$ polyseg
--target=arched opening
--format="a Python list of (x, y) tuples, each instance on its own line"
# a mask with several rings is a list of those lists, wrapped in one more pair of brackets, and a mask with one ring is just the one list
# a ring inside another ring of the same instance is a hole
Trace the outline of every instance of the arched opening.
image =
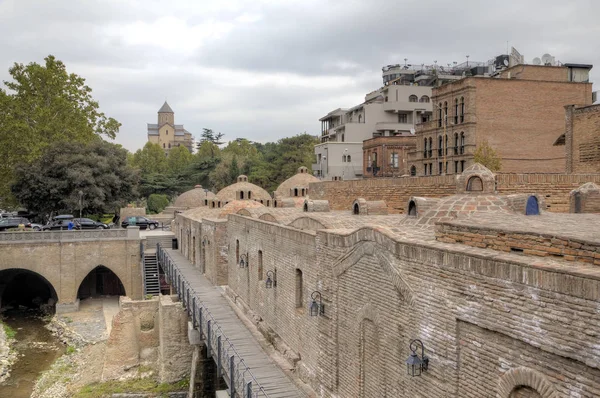
[(53, 286), (46, 278), (39, 274), (28, 270), (14, 268), (0, 271), (0, 308), (24, 306), (30, 308), (38, 308), (42, 309), (46, 307), (53, 311), (54, 307), (58, 300), (57, 294)]
[(410, 95), (409, 98), (409, 102), (418, 102), (418, 97), (415, 95)]
[(526, 215), (539, 215), (539, 205), (538, 201), (536, 197), (532, 195), (528, 198), (526, 206)]
[(354, 215), (358, 215), (360, 212), (359, 204), (357, 203), (355, 203), (353, 207), (353, 213)]
[(192, 241), (192, 262), (195, 266), (196, 264), (196, 240), (195, 236), (193, 236)]
[(526, 386), (518, 386), (513, 389), (508, 398), (543, 398), (541, 394), (540, 394), (534, 389), (530, 387)]
[(258, 253), (258, 280), (263, 280), (263, 254), (262, 250), (259, 250)]
[(245, 192), (241, 191), (239, 193), (239, 199), (242, 200), (244, 199), (244, 193)]
[(294, 195), (292, 196), (297, 197), (298, 195), (298, 189), (296, 188), (294, 188)]
[(236, 239), (236, 264), (239, 263), (240, 259), (239, 251), (240, 249), (239, 240)]
[(409, 203), (408, 215), (411, 216), (416, 217), (417, 215), (417, 208), (416, 204), (414, 200), (411, 200)]
[(270, 205), (270, 200), (267, 200), (266, 205), (268, 208)]
[(424, 95), (420, 98), (419, 102), (424, 103), (428, 103), (430, 102), (430, 98), (428, 96)]
[(248, 199), (251, 199), (252, 197), (252, 192), (250, 191), (248, 191), (247, 196)]
[(301, 270), (300, 269), (296, 269), (295, 274), (295, 302), (296, 308), (300, 308), (299, 309), (303, 307), (303, 274)]
[(483, 191), (483, 183), (481, 178), (477, 176), (472, 176), (474, 177), (469, 178), (467, 185), (466, 191)]
[(303, 207), (303, 211), (306, 212), (308, 212), (308, 203), (305, 202)]
[(410, 175), (412, 176), (416, 176), (416, 168), (413, 164), (410, 169)]
[(126, 295), (124, 287), (120, 279), (115, 273), (105, 266), (99, 265), (91, 271), (88, 274), (81, 283), (79, 287), (77, 296), (79, 299), (83, 299), (91, 297), (106, 296), (122, 296)]

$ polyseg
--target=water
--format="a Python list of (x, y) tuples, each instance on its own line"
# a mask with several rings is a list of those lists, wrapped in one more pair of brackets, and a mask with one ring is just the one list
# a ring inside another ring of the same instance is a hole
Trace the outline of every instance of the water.
[(0, 398), (30, 398), (36, 380), (42, 372), (48, 369), (54, 361), (60, 357), (65, 351), (64, 345), (44, 327), (45, 323), (36, 312), (14, 312), (7, 313), (3, 321), (17, 332), (12, 348), (18, 352), (18, 358), (12, 366), (9, 378), (0, 386)]

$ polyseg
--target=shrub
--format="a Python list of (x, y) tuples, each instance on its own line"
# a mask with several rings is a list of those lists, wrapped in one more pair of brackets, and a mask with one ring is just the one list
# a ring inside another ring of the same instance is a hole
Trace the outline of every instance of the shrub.
[(162, 212), (167, 205), (169, 204), (169, 200), (167, 196), (162, 194), (152, 194), (148, 197), (147, 204), (147, 209), (149, 214), (154, 214)]

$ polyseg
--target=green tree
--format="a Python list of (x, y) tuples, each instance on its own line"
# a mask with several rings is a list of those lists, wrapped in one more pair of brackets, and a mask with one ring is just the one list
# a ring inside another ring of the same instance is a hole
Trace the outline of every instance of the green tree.
[(498, 172), (501, 168), (501, 158), (493, 148), (489, 144), (487, 140), (485, 140), (479, 145), (478, 145), (474, 153), (474, 161), (481, 164), (493, 172)]
[(168, 169), (170, 173), (179, 174), (184, 170), (191, 164), (193, 156), (188, 149), (182, 146), (181, 146), (170, 149), (167, 159)]
[(133, 165), (141, 170), (142, 175), (146, 175), (158, 173), (164, 173), (167, 171), (168, 167), (167, 159), (164, 151), (158, 144), (147, 142), (143, 148), (136, 151), (133, 157)]
[(159, 194), (152, 194), (148, 197), (147, 204), (147, 209), (150, 214), (156, 214), (162, 212), (169, 204), (169, 199), (167, 195)]
[(38, 159), (30, 163), (21, 163), (15, 167), (15, 182), (12, 187), (12, 191), (17, 199), (31, 211), (40, 214), (55, 214), (59, 212), (78, 212), (80, 204), (80, 191), (83, 195), (82, 206), (84, 211), (89, 214), (112, 212), (123, 206), (129, 201), (137, 197), (136, 189), (139, 176), (135, 169), (127, 165), (127, 151), (118, 145), (99, 140), (85, 145), (74, 143), (57, 143), (46, 148)]
[(68, 73), (64, 64), (50, 54), (43, 65), (34, 62), (27, 65), (15, 63), (9, 70), (12, 81), (4, 81), (5, 89), (0, 87), (0, 156), (2, 160), (0, 167), (0, 198), (7, 199), (10, 194), (10, 185), (13, 180), (14, 165), (21, 162), (30, 162), (38, 158), (46, 147), (53, 143), (61, 141), (88, 143), (104, 135), (114, 139), (121, 123), (99, 111), (99, 104), (91, 97), (92, 89), (85, 84), (85, 79), (73, 73)]
[[(200, 142), (198, 146), (199, 151), (203, 145), (204, 146), (204, 150), (210, 150), (210, 157), (214, 158), (218, 152), (219, 146), (224, 143), (222, 140), (225, 134), (218, 132), (220, 133), (215, 133), (212, 129), (204, 128), (201, 134)], [(211, 145), (204, 145), (206, 143)]]
[(205, 141), (200, 143), (198, 147), (198, 151), (195, 157), (202, 158), (209, 158), (213, 159), (219, 156), (220, 152), (220, 148), (215, 144), (209, 141)]

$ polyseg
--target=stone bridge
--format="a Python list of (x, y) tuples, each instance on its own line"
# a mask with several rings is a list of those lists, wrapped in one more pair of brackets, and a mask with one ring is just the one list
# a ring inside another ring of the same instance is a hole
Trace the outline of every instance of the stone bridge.
[(79, 299), (96, 294), (122, 294), (134, 299), (141, 299), (143, 295), (143, 286), (141, 266), (143, 248), (138, 227), (125, 229), (82, 231), (16, 232), (0, 233), (0, 305), (8, 292), (20, 289), (27, 291), (33, 296), (39, 290), (48, 292), (47, 296), (57, 303), (57, 312), (77, 311)]

